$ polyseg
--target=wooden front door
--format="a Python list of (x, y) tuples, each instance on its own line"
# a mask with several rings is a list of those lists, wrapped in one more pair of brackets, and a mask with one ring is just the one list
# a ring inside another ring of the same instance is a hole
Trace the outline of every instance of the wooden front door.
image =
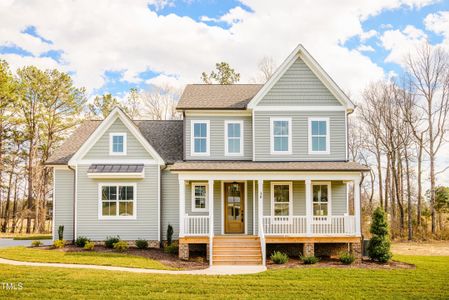
[(244, 193), (244, 183), (239, 183), (236, 182), (232, 183), (224, 183), (225, 219), (225, 233), (244, 233), (245, 224), (244, 223)]

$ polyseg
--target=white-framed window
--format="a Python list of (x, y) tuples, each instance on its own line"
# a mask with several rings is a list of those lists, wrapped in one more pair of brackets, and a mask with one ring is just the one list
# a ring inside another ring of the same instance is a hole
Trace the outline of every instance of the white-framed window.
[(208, 156), (210, 153), (210, 124), (209, 120), (191, 120), (191, 155), (198, 156)]
[(312, 183), (313, 210), (313, 216), (319, 217), (322, 216), (331, 216), (331, 210), (332, 212), (331, 205), (331, 182), (318, 182), (316, 183)]
[(243, 121), (225, 120), (225, 156), (243, 156)]
[(293, 191), (292, 182), (271, 182), (271, 211), (272, 209), (271, 216), (291, 216), (293, 208), (292, 206), (293, 200)]
[(99, 183), (99, 202), (98, 215), (99, 219), (136, 219), (137, 195), (137, 185), (134, 183)]
[(206, 183), (192, 183), (192, 189), (191, 193), (192, 193), (191, 197), (192, 201), (192, 212), (207, 212), (208, 210), (208, 199), (207, 195), (208, 191), (208, 184)]
[(271, 154), (292, 154), (292, 122), (291, 118), (286, 118), (270, 118), (270, 138)]
[(112, 155), (126, 155), (127, 151), (127, 134), (125, 133), (110, 133), (109, 154)]
[(309, 154), (330, 154), (330, 139), (329, 122), (329, 118), (309, 118)]

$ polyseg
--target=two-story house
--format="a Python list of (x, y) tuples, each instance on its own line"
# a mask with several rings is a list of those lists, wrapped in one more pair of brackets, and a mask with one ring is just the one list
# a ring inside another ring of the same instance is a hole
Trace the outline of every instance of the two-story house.
[[(168, 224), (174, 228), (174, 238), (179, 241), (179, 256), (185, 259), (189, 257), (189, 250), (197, 244), (206, 245), (210, 264), (265, 264), (267, 244), (295, 245), (306, 256), (313, 255), (322, 246), (327, 249), (344, 246), (359, 256), (361, 232), (360, 184), (362, 172), (369, 171), (366, 167), (348, 160), (348, 132), (347, 119), (355, 107), (337, 85), (300, 44), (289, 56), (265, 84), (245, 84), (223, 85), (191, 84), (185, 88), (177, 107), (183, 114), (183, 121), (132, 121), (121, 109), (114, 109), (104, 121), (85, 121), (46, 163), (54, 167), (54, 230), (60, 225), (65, 225), (64, 238), (70, 241), (81, 235), (100, 241), (109, 236), (118, 235), (124, 240), (147, 239), (153, 247), (158, 247), (165, 240)], [(349, 201), (349, 187), (353, 188), (353, 201)]]

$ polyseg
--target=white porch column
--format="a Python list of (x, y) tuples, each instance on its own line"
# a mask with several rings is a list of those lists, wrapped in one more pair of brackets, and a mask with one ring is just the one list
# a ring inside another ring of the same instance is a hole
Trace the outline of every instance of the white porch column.
[(212, 265), (213, 253), (213, 247), (214, 227), (214, 180), (208, 180), (208, 199), (209, 219), (209, 264)]
[(354, 180), (354, 204), (355, 224), (355, 232), (356, 236), (361, 236), (361, 211), (360, 192), (360, 178)]
[(179, 182), (179, 237), (184, 237), (185, 235), (185, 186), (185, 180), (180, 179)]
[(305, 194), (306, 214), (306, 235), (311, 237), (312, 233), (313, 211), (313, 207), (312, 202), (313, 202), (312, 195), (312, 184), (310, 179), (306, 179), (305, 182)]
[(261, 230), (263, 227), (263, 180), (259, 179), (258, 182), (258, 226), (259, 237), (262, 233)]

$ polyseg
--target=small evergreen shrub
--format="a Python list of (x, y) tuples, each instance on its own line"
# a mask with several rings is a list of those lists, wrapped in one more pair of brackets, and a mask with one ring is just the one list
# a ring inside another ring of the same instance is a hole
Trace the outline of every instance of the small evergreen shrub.
[(62, 240), (55, 240), (53, 243), (53, 247), (56, 248), (64, 248), (65, 244), (66, 243)]
[(392, 255), (390, 251), (390, 242), (388, 224), (386, 218), (385, 213), (382, 208), (378, 207), (374, 212), (372, 218), (372, 222), (370, 230), (372, 236), (369, 242), (368, 247), (368, 254), (371, 260), (376, 261), (383, 263), (387, 262), (391, 259)]
[(104, 244), (105, 242), (105, 247), (111, 249), (114, 247), (114, 244), (120, 241), (120, 237), (118, 236), (108, 236), (105, 241)]
[(313, 256), (302, 256), (300, 257), (304, 264), (315, 264), (320, 260), (317, 257)]
[(174, 231), (172, 226), (169, 223), (167, 230), (167, 242), (168, 246), (172, 245), (172, 239)]
[(63, 240), (63, 238), (64, 226), (62, 225), (61, 224), (58, 228), (58, 238), (59, 240)]
[(276, 251), (272, 253), (270, 257), (272, 262), (276, 264), (283, 264), (287, 263), (289, 259), (287, 254), (283, 253), (279, 251)]
[(340, 258), (340, 262), (346, 265), (352, 264), (355, 260), (355, 256), (352, 254), (348, 252), (345, 252), (341, 254), (339, 260)]
[(170, 254), (178, 254), (179, 249), (177, 245), (172, 244), (168, 246), (167, 245), (164, 249), (164, 252)]
[(94, 242), (89, 241), (85, 243), (83, 247), (83, 249), (91, 251), (94, 250), (95, 244)]
[(136, 244), (137, 248), (142, 249), (147, 249), (149, 245), (148, 246), (148, 241), (141, 239), (139, 239), (135, 241), (135, 246)]
[(39, 240), (34, 240), (31, 242), (31, 246), (33, 247), (37, 247), (42, 246), (42, 242)]
[(78, 247), (84, 247), (86, 243), (90, 242), (90, 238), (89, 240), (88, 238), (84, 236), (80, 236), (76, 239), (75, 244)]
[(119, 241), (113, 244), (113, 248), (114, 250), (119, 252), (123, 252), (127, 251), (129, 247), (127, 242), (123, 241)]

